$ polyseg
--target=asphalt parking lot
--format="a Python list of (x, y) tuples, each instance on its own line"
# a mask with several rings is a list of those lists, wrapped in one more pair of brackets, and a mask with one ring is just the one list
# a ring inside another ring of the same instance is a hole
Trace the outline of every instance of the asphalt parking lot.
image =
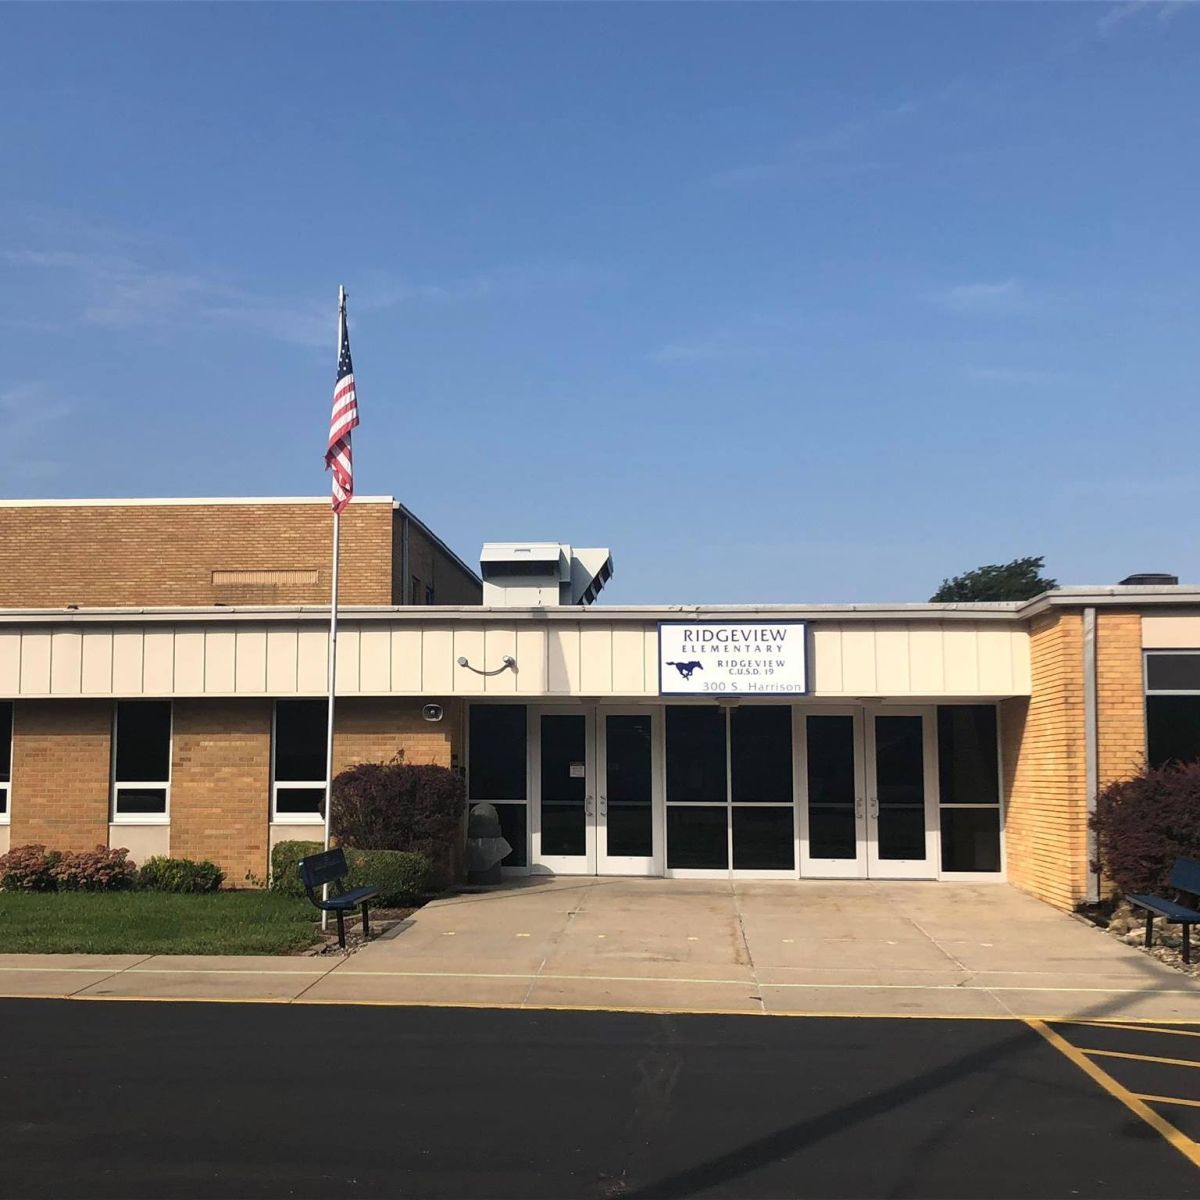
[[(1096, 1080), (1031, 1024), (1009, 1020), (761, 1017), (349, 1006), (0, 1000), (0, 1194), (9, 1197), (272, 1197), (416, 1195), (434, 1197), (1060, 1197), (1200, 1197), (1199, 1109), (1177, 1100), (1200, 1101), (1200, 1039), (1194, 1030), (1164, 1031), (1071, 1024), (1048, 1030), (1067, 1045), (1090, 1048), (1111, 1084)], [(1121, 1086), (1161, 1098), (1149, 1111), (1166, 1114), (1177, 1145), (1121, 1100)]]

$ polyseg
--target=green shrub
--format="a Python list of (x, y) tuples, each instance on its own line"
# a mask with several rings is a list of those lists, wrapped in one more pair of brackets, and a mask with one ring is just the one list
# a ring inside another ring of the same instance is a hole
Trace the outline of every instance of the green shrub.
[(459, 772), (435, 764), (408, 764), (398, 759), (387, 763), (361, 763), (342, 772), (333, 780), (333, 827), (341, 845), (364, 850), (416, 851), (427, 857), (437, 886), (447, 886), (461, 870), (465, 840), (464, 817), (466, 809), (465, 785)]
[(143, 862), (138, 875), (138, 887), (145, 890), (179, 893), (204, 893), (218, 890), (225, 877), (223, 871), (211, 861), (155, 856)]
[(275, 845), (271, 854), (271, 890), (287, 895), (297, 897), (305, 897), (305, 891), (299, 877), (297, 867), (298, 861), (308, 855), (318, 853), (322, 848), (322, 843), (314, 841), (282, 841)]
[(429, 890), (430, 876), (430, 865), (427, 857), (419, 852), (379, 850), (358, 850), (350, 848), (346, 852), (349, 869), (348, 887), (371, 885), (381, 889), (374, 903), (389, 907), (407, 906), (416, 902)]
[[(348, 888), (370, 885), (382, 889), (374, 903), (384, 906), (406, 906), (415, 902), (429, 890), (430, 872), (428, 859), (424, 855), (414, 852), (345, 848), (349, 875), (344, 884)], [(288, 895), (304, 897), (305, 892), (298, 873), (298, 863), (303, 857), (321, 852), (321, 843), (301, 841), (279, 842), (272, 851), (272, 890)]]

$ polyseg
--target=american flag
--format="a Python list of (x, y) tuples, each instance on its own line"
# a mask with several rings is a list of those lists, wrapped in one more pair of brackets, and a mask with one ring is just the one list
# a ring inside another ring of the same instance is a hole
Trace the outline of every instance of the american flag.
[(351, 430), (359, 424), (356, 390), (347, 328), (345, 303), (343, 298), (339, 313), (339, 357), (336, 381), (333, 396), (328, 448), (325, 456), (326, 468), (332, 470), (332, 505), (334, 513), (339, 513), (350, 503), (353, 493)]

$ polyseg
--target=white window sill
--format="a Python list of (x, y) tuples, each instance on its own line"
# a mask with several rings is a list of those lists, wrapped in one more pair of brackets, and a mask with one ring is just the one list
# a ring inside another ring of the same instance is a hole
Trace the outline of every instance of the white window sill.
[(169, 815), (141, 814), (118, 815), (113, 816), (110, 820), (110, 826), (163, 826), (171, 824)]
[(325, 819), (319, 815), (315, 817), (311, 814), (300, 814), (292, 817), (286, 814), (275, 814), (271, 821), (271, 825), (297, 825), (323, 827)]

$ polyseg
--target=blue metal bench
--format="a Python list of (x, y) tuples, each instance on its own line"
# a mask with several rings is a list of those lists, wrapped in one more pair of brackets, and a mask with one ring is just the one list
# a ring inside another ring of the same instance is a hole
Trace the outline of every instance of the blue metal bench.
[[(1148, 949), (1152, 945), (1153, 923), (1156, 916), (1163, 918), (1167, 924), (1177, 924), (1181, 926), (1182, 942), (1182, 956), (1184, 963), (1191, 964), (1190, 927), (1200, 923), (1200, 911), (1175, 900), (1152, 895), (1134, 895), (1128, 897), (1130, 904), (1147, 912), (1145, 945)], [(1200, 860), (1180, 858), (1175, 861), (1168, 881), (1171, 888), (1186, 895), (1194, 905), (1200, 897)]]
[[(344, 913), (361, 904), (363, 940), (369, 936), (368, 901), (379, 894), (380, 888), (368, 886), (347, 890), (343, 883), (349, 872), (344, 850), (337, 848), (304, 857), (298, 864), (299, 875), (309, 899), (318, 909), (335, 913), (337, 919), (339, 947), (346, 948)], [(321, 893), (325, 884), (332, 884), (330, 894), (326, 900)]]

